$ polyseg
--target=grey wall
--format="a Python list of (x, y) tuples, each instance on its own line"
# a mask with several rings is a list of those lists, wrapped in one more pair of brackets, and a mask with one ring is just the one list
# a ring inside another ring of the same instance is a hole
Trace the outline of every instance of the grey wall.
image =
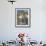
[[(46, 5), (45, 7), (46, 3), (45, 5), (46, 1), (44, 0), (17, 0), (17, 2), (13, 4), (13, 5), (6, 0), (0, 0), (0, 41), (5, 40), (15, 40), (16, 39), (19, 32), (23, 32), (27, 33), (31, 35), (31, 37), (30, 35), (31, 39), (39, 41), (42, 40), (46, 40)], [(31, 27), (29, 28), (16, 28), (15, 25), (15, 8), (31, 8)]]

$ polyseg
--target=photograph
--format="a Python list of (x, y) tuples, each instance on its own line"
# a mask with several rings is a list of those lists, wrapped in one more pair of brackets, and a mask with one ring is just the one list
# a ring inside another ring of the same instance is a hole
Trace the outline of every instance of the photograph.
[(31, 9), (29, 8), (16, 8), (15, 11), (15, 19), (16, 17), (15, 21), (17, 21), (15, 23), (16, 27), (30, 27), (31, 21)]
[(46, 0), (0, 0), (0, 46), (46, 46)]

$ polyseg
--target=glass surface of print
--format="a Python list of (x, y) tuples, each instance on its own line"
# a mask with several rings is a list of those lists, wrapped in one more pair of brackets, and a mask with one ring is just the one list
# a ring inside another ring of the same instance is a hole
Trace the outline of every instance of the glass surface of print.
[(30, 20), (31, 14), (30, 10), (31, 12), (30, 8), (16, 8), (15, 12), (16, 10), (16, 27), (30, 27)]

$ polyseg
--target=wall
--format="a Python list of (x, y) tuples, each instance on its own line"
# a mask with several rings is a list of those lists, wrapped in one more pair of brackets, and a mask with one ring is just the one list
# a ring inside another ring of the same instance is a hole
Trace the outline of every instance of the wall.
[[(46, 12), (45, 14), (46, 10), (45, 7), (46, 3), (45, 5), (45, 0), (17, 0), (17, 2), (12, 5), (11, 3), (6, 0), (0, 0), (0, 41), (5, 40), (5, 41), (8, 40), (15, 40), (16, 39), (19, 32), (24, 32), (30, 34), (31, 39), (39, 41), (44, 40), (42, 41), (46, 40), (46, 36), (45, 38), (46, 32), (46, 20), (45, 22), (46, 18)], [(15, 8), (31, 8), (31, 27), (29, 28), (16, 28), (15, 25)]]

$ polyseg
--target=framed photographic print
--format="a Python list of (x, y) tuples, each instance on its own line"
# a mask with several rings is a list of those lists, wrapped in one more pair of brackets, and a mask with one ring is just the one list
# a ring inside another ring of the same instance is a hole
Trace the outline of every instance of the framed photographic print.
[(18, 27), (22, 27), (20, 28), (25, 27), (30, 27), (31, 25), (31, 9), (29, 8), (15, 8), (15, 26)]

